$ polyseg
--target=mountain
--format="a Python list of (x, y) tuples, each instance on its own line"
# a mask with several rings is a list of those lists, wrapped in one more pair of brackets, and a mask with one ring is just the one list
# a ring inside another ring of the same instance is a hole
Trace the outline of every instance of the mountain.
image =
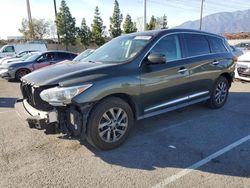
[[(204, 17), (203, 18), (202, 30), (215, 33), (229, 33), (246, 32), (250, 32), (250, 9), (248, 10), (232, 12), (224, 12), (212, 14)], [(194, 21), (188, 21), (176, 27), (177, 28), (198, 29), (199, 29), (200, 20), (196, 20)]]

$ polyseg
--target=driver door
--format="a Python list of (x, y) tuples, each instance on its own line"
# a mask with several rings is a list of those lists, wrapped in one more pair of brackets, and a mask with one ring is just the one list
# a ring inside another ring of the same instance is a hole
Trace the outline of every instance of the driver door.
[(142, 106), (144, 111), (144, 115), (157, 113), (157, 112), (174, 106), (183, 103), (188, 102), (188, 79), (189, 73), (186, 67), (185, 60), (182, 59), (182, 51), (180, 43), (180, 38), (178, 34), (173, 34), (164, 37), (157, 43), (149, 53), (165, 55), (166, 59), (166, 62), (162, 64), (151, 64), (147, 58), (143, 61), (141, 68), (141, 96)]
[(7, 57), (15, 55), (15, 50), (14, 46), (9, 46), (5, 47), (5, 48), (2, 53), (3, 53), (4, 57)]
[(34, 64), (33, 66), (34, 70), (36, 70), (50, 65), (54, 62), (55, 56), (54, 58), (54, 53), (44, 53), (46, 54), (41, 55)]

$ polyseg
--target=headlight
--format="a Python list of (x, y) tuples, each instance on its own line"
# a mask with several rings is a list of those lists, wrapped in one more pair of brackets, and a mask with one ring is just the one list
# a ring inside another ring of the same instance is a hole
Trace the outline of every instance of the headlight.
[(40, 97), (45, 101), (51, 104), (60, 106), (64, 104), (68, 104), (71, 103), (71, 99), (89, 88), (90, 86), (91, 88), (92, 84), (88, 84), (86, 85), (70, 87), (56, 87), (48, 89), (45, 90), (40, 93)]
[(13, 67), (9, 67), (8, 70), (13, 70), (15, 68)]

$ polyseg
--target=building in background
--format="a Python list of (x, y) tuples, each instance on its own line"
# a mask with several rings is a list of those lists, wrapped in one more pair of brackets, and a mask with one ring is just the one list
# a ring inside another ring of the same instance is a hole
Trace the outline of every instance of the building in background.
[(7, 36), (7, 40), (22, 40), (23, 38), (23, 36)]

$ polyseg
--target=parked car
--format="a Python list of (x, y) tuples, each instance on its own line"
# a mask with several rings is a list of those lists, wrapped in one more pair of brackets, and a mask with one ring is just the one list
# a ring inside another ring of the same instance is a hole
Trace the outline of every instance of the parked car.
[(230, 46), (231, 50), (231, 51), (235, 57), (238, 57), (244, 54), (244, 52), (240, 49), (234, 46)]
[(10, 44), (12, 45), (7, 45), (3, 46), (0, 50), (0, 58), (7, 57), (9, 56), (12, 57), (21, 52), (26, 51), (36, 51), (43, 52), (47, 51), (47, 48), (45, 44)]
[(64, 133), (86, 139), (95, 147), (105, 150), (116, 148), (124, 142), (133, 126), (134, 121), (150, 117), (200, 102), (206, 102), (210, 107), (215, 109), (220, 108), (226, 103), (230, 86), (233, 79), (235, 66), (233, 56), (224, 38), (218, 35), (194, 30), (175, 29), (133, 33), (118, 37), (105, 44), (85, 59), (85, 63), (57, 64), (37, 71), (22, 78), (21, 88), (23, 95), (23, 105), (26, 112), (32, 115), (26, 120), (31, 124), (42, 127), (46, 124), (56, 125)]
[(1, 66), (2, 62), (10, 59), (16, 58), (20, 58), (29, 53), (34, 52), (38, 52), (34, 50), (29, 50), (27, 51), (22, 51), (17, 54), (14, 56), (8, 56), (0, 59), (0, 64)]
[(250, 42), (242, 42), (233, 46), (243, 51), (248, 50), (250, 50)]
[(30, 57), (36, 54), (38, 54), (41, 52), (31, 52), (24, 55), (25, 56), (20, 57), (16, 58), (18, 57), (14, 58), (6, 58), (8, 59), (2, 58), (5, 60), (1, 61), (0, 65), (1, 65), (13, 62), (22, 62), (26, 60)]
[(22, 61), (18, 62), (14, 62), (6, 64), (0, 66), (0, 76), (5, 79), (9, 80), (10, 79), (15, 79), (20, 80), (20, 78), (29, 73), (35, 70), (66, 60), (72, 60), (77, 56), (76, 54), (64, 51), (49, 51), (42, 53), (36, 54), (30, 57), (23, 62)]
[(250, 52), (246, 52), (246, 53), (238, 57), (238, 58), (235, 71), (235, 78), (247, 81), (250, 81)]
[(75, 62), (79, 62), (83, 60), (83, 59), (87, 57), (95, 51), (95, 49), (87, 49), (85, 50), (81, 53), (75, 58), (72, 60)]

